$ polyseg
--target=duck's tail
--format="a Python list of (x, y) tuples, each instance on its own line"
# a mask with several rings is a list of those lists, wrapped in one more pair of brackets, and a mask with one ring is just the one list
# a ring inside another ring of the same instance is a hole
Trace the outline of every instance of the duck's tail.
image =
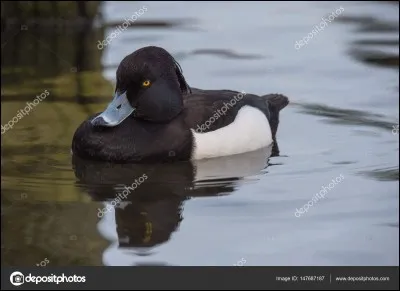
[(278, 128), (279, 120), (279, 112), (289, 104), (289, 100), (286, 96), (279, 94), (270, 94), (262, 96), (268, 106), (270, 113), (270, 124), (273, 138), (275, 139), (276, 133)]

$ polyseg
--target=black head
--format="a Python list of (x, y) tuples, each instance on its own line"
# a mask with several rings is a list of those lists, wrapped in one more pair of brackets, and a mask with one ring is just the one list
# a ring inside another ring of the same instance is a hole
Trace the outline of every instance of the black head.
[(115, 97), (106, 110), (91, 122), (96, 125), (116, 126), (129, 116), (152, 122), (168, 122), (179, 114), (183, 108), (183, 94), (191, 93), (190, 88), (186, 82), (179, 65), (171, 55), (165, 49), (158, 47), (151, 46), (142, 48), (127, 56), (121, 62), (116, 73), (117, 82), (116, 86)]

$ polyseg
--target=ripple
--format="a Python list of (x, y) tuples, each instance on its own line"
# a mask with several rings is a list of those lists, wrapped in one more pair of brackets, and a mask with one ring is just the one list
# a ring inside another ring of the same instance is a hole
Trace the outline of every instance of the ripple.
[[(140, 20), (135, 22), (130, 25), (127, 29), (132, 29), (155, 28), (157, 29), (162, 28), (166, 28), (170, 29), (173, 28), (183, 28), (187, 29), (196, 30), (196, 28), (192, 26), (188, 26), (196, 23), (198, 22), (194, 19), (190, 19), (186, 18), (186, 19), (163, 20)], [(123, 24), (125, 22), (110, 22), (105, 25), (105, 26), (109, 28), (115, 28), (115, 27)]]
[(339, 22), (347, 24), (352, 23), (354, 23), (359, 25), (357, 29), (358, 32), (377, 32), (381, 33), (388, 32), (396, 32), (400, 29), (399, 28), (398, 24), (392, 22), (380, 20), (376, 18), (372, 17), (354, 16), (342, 16), (336, 20)]
[(231, 50), (225, 49), (196, 49), (189, 52), (181, 52), (176, 54), (176, 59), (180, 60), (184, 59), (190, 56), (203, 55), (214, 56), (229, 59), (250, 60), (255, 60), (264, 59), (265, 57), (261, 55), (257, 54), (251, 54), (239, 53)]
[(349, 51), (349, 54), (357, 60), (367, 64), (383, 67), (394, 68), (398, 69), (399, 65), (399, 55), (397, 54), (386, 53), (381, 51), (373, 51), (369, 50), (369, 51), (361, 49), (354, 48)]
[(387, 46), (399, 46), (399, 40), (390, 39), (384, 40), (386, 39), (367, 39), (363, 40), (357, 40), (352, 43), (356, 45), (360, 45), (375, 46), (375, 45), (382, 46), (380, 45)]
[[(374, 17), (368, 17), (344, 16), (337, 20), (343, 23), (352, 23), (357, 24), (357, 32), (365, 33), (363, 35), (364, 39), (352, 41), (352, 47), (347, 53), (356, 60), (369, 65), (398, 69), (399, 65), (399, 54), (395, 52), (387, 52), (382, 50), (386, 47), (398, 47), (399, 43), (398, 36), (399, 28), (399, 24), (385, 20), (378, 19)], [(379, 37), (382, 37), (382, 33), (385, 37), (390, 36), (390, 38), (381, 39), (377, 39), (377, 33), (379, 33)], [(372, 46), (377, 47), (382, 47), (380, 50), (368, 48)], [(365, 37), (371, 37), (366, 40)], [(395, 32), (395, 34), (391, 33)]]
[(317, 116), (327, 117), (331, 119), (329, 122), (339, 124), (349, 125), (366, 126), (375, 127), (387, 130), (392, 130), (394, 124), (397, 124), (397, 121), (392, 121), (382, 120), (384, 116), (380, 114), (377, 114), (359, 110), (347, 109), (333, 107), (320, 104), (306, 103), (301, 104), (300, 102), (296, 104), (292, 103), (292, 105), (297, 106), (301, 108), (300, 112), (306, 114)]
[(380, 181), (399, 181), (399, 168), (397, 167), (390, 167), (392, 168), (387, 168), (377, 169), (369, 171), (365, 171), (358, 173), (360, 174), (374, 179)]

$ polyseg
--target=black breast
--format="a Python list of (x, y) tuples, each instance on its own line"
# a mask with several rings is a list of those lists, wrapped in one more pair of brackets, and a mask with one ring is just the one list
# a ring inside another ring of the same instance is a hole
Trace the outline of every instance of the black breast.
[(93, 127), (90, 123), (90, 119), (82, 124), (77, 130), (73, 138), (72, 145), (73, 153), (83, 158), (94, 160), (98, 160), (122, 163), (148, 163), (185, 160), (190, 159), (193, 142), (190, 130), (186, 128), (183, 118), (180, 116), (168, 124), (158, 124), (137, 120), (131, 117), (127, 119), (119, 125), (115, 127)]

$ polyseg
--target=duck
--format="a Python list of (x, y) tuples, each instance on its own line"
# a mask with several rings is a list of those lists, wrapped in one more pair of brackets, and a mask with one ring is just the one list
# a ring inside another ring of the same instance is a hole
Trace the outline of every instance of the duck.
[(269, 146), (275, 142), (278, 128), (280, 111), (289, 104), (289, 98), (281, 94), (256, 95), (244, 91), (207, 89), (194, 88), (188, 85), (180, 65), (168, 51), (161, 47), (146, 45), (123, 58), (116, 71), (116, 82), (114, 96), (103, 112), (91, 115), (78, 126), (72, 138), (72, 154), (84, 159), (118, 163), (152, 163), (201, 160), (234, 155), (255, 151)]

